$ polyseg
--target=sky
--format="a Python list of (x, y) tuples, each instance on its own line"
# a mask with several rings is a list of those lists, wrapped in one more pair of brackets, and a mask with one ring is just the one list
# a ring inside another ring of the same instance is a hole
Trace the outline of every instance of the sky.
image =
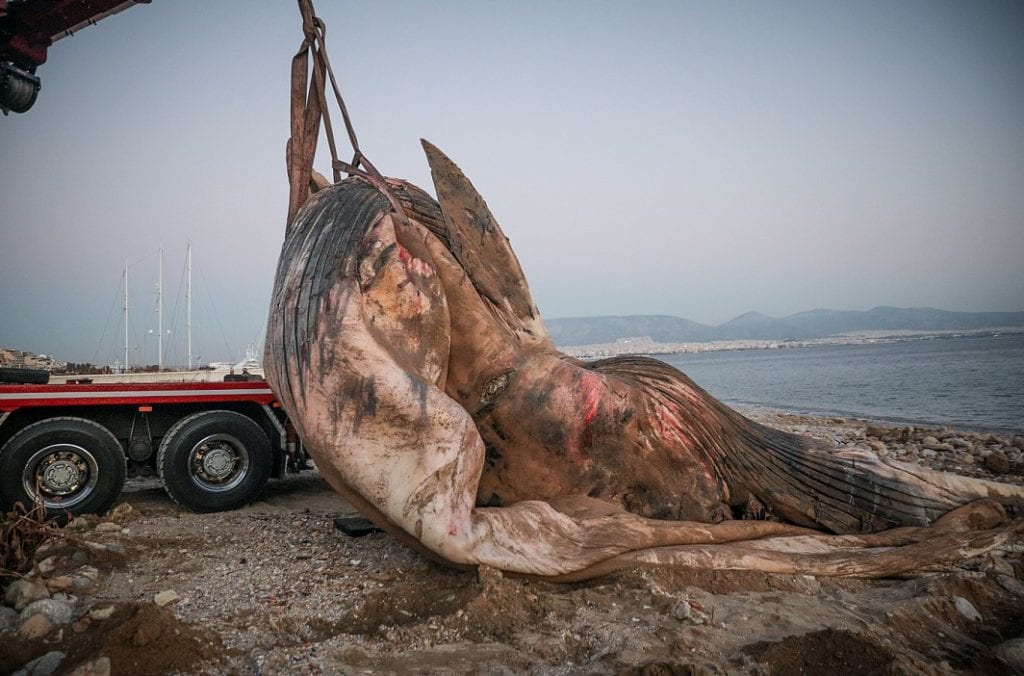
[[(364, 151), (382, 172), (433, 190), (418, 139), (426, 138), (446, 152), (473, 181), (513, 243), (544, 318), (665, 313), (715, 325), (752, 310), (779, 317), (814, 308), (864, 310), (880, 305), (983, 311), (1024, 310), (1024, 4), (1017, 2), (600, 2), (351, 2), (319, 0), (330, 55)], [(51, 46), (37, 103), (28, 113), (0, 118), (0, 346), (52, 354), (62, 360), (108, 363), (124, 355), (123, 268), (129, 262), (129, 362), (156, 363), (158, 249), (164, 248), (164, 363), (185, 362), (183, 279), (186, 242), (193, 245), (193, 355), (198, 362), (238, 358), (262, 337), (288, 203), (283, 149), (288, 135), (290, 60), (302, 40), (298, 9), (290, 0), (155, 0), (101, 21)], [(316, 167), (329, 176), (326, 144), (321, 144)]]

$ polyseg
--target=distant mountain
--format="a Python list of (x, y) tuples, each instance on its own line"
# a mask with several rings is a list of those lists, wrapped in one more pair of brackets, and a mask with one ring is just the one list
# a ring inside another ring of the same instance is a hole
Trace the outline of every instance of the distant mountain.
[(647, 336), (658, 342), (681, 342), (715, 340), (713, 336), (715, 329), (689, 320), (673, 316), (659, 315), (637, 315), (633, 316), (611, 316), (572, 318), (545, 320), (545, 324), (558, 345), (579, 345), (612, 342), (620, 338)]
[(781, 319), (754, 312), (748, 312), (718, 326), (709, 326), (674, 316), (656, 315), (612, 316), (551, 319), (544, 321), (557, 345), (582, 345), (614, 342), (619, 339), (645, 336), (659, 342), (694, 342), (749, 339), (776, 340), (819, 338), (837, 334), (859, 331), (886, 330), (942, 331), (955, 330), (971, 330), (1001, 327), (1024, 327), (1024, 312), (958, 312), (927, 308), (902, 308), (881, 306), (865, 311), (842, 311), (819, 309), (798, 313)]
[(763, 335), (777, 332), (777, 328), (782, 320), (756, 312), (747, 312), (710, 330), (718, 332), (716, 340), (730, 340), (754, 338), (758, 338)]

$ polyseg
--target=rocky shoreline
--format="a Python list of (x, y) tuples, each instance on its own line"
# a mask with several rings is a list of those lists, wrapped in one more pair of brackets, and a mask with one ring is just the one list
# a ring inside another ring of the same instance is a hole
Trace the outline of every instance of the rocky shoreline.
[(831, 417), (823, 418), (765, 409), (740, 409), (748, 417), (771, 426), (821, 439), (840, 447), (859, 447), (868, 448), (882, 456), (889, 456), (897, 460), (913, 462), (941, 471), (1017, 484), (1024, 484), (1024, 436), (946, 428), (934, 428), (915, 426), (892, 426), (860, 420)]
[[(203, 515), (181, 512), (152, 481), (133, 482), (109, 516), (77, 518), (35, 552), (32, 571), (6, 587), (0, 615), (0, 673), (77, 674), (463, 673), (617, 674), (924, 673), (1024, 673), (1024, 560), (1021, 543), (935, 575), (908, 580), (861, 581), (730, 571), (632, 570), (584, 583), (559, 585), (505, 576), (494, 570), (456, 571), (433, 564), (382, 533), (352, 539), (335, 529), (334, 518), (353, 511), (311, 471), (272, 483), (262, 500), (236, 512)], [(858, 446), (938, 469), (1019, 484), (1024, 483), (1024, 438), (979, 432), (882, 426), (838, 418), (818, 418), (760, 409), (743, 411), (760, 422), (846, 446)]]

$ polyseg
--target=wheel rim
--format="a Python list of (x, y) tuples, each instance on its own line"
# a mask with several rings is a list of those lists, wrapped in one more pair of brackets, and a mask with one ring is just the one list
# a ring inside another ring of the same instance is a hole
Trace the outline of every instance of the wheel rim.
[(204, 438), (194, 445), (189, 454), (188, 465), (190, 478), (197, 486), (206, 491), (221, 492), (230, 490), (238, 486), (244, 479), (248, 471), (250, 463), (249, 453), (242, 442), (230, 434), (214, 434)]
[(33, 454), (25, 465), (22, 476), (23, 488), (34, 502), (41, 503), (48, 509), (70, 509), (84, 501), (90, 496), (97, 484), (99, 476), (97, 460), (91, 452), (81, 446), (68, 443), (59, 443), (42, 448)]

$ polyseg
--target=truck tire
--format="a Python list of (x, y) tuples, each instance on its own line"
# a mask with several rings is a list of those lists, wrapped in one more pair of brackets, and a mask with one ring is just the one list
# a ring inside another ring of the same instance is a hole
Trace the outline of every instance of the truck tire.
[(111, 508), (120, 494), (126, 480), (126, 458), (117, 439), (105, 427), (87, 419), (68, 417), (59, 417), (39, 421), (24, 428), (10, 438), (0, 451), (0, 503), (5, 511), (12, 509), (15, 503), (20, 502), (27, 508), (34, 503), (43, 503), (48, 516), (64, 519), (68, 514), (77, 515), (91, 513), (102, 514)]
[(48, 384), (50, 375), (48, 371), (43, 369), (8, 367), (0, 367), (0, 383), (13, 384)]
[(157, 458), (157, 470), (166, 491), (175, 502), (187, 509), (197, 512), (214, 512), (235, 509), (251, 501), (262, 491), (270, 477), (273, 461), (271, 444), (263, 429), (249, 417), (232, 411), (215, 410), (195, 413), (177, 422), (162, 439)]

